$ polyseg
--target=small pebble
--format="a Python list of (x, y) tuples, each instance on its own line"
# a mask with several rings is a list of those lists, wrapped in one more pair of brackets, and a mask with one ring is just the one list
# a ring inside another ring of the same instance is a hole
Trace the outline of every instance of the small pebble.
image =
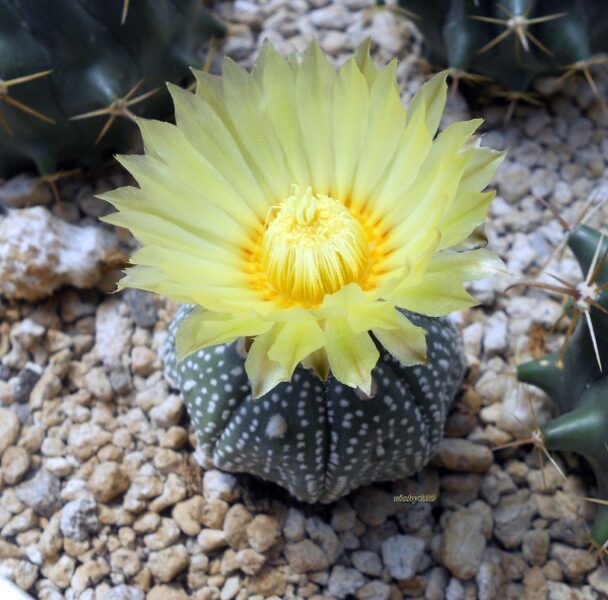
[(456, 471), (482, 472), (488, 469), (493, 461), (493, 456), (491, 450), (484, 446), (470, 442), (466, 440), (451, 438), (444, 438), (440, 443), (439, 449), (431, 461), (432, 465)]
[(44, 469), (39, 469), (33, 477), (20, 484), (16, 489), (16, 495), (18, 499), (42, 516), (49, 517), (53, 515), (61, 506), (60, 492), (60, 482), (58, 478)]
[(307, 539), (291, 544), (286, 544), (284, 549), (285, 555), (291, 567), (298, 573), (304, 573), (312, 571), (319, 571), (325, 569), (329, 566), (329, 561), (319, 546)]
[(466, 509), (462, 509), (453, 513), (448, 519), (443, 536), (443, 542), (441, 556), (443, 565), (456, 577), (463, 580), (467, 580), (475, 575), (480, 567), (486, 545), (483, 520), (480, 514)]
[(99, 502), (105, 503), (109, 502), (127, 490), (130, 484), (130, 479), (118, 463), (111, 462), (105, 462), (98, 464), (88, 481), (89, 487)]
[(392, 577), (396, 579), (408, 579), (414, 576), (420, 566), (424, 552), (424, 542), (420, 539), (412, 536), (396, 535), (385, 540), (382, 544), (382, 554), (383, 562)]

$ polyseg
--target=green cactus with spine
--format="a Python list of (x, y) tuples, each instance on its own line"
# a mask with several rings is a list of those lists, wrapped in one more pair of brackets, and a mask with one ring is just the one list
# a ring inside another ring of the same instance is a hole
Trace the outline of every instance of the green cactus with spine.
[(427, 56), (431, 64), (452, 69), (456, 78), (469, 76), (474, 82), (479, 76), (500, 84), (513, 93), (526, 93), (536, 77), (543, 75), (567, 76), (580, 70), (592, 83), (592, 88), (597, 92), (588, 68), (603, 59), (594, 55), (608, 51), (608, 21), (605, 2), (598, 0), (399, 0), (399, 5), (411, 14), (413, 21), (424, 36)]
[(165, 375), (172, 385), (180, 390), (190, 415), (205, 465), (233, 472), (246, 472), (281, 485), (300, 501), (330, 503), (356, 488), (377, 481), (385, 481), (407, 476), (421, 469), (436, 449), (442, 436), (445, 418), (462, 377), (464, 367), (460, 339), (448, 320), (406, 313), (409, 319), (427, 330), (428, 364), (405, 368), (389, 354), (381, 351), (381, 358), (373, 373), (376, 394), (371, 398), (330, 378), (326, 383), (300, 365), (289, 383), (283, 383), (261, 398), (252, 401), (250, 385), (245, 372), (244, 344), (238, 342), (199, 350), (178, 363), (175, 350), (175, 333), (178, 325), (192, 308), (185, 304), (177, 312), (170, 326), (165, 346)]
[[(572, 451), (584, 457), (591, 467), (596, 477), (600, 499), (608, 500), (608, 361), (608, 264), (605, 259), (608, 252), (608, 239), (592, 228), (580, 224), (569, 233), (568, 244), (586, 277), (577, 286), (557, 287), (553, 290), (563, 292), (570, 297), (569, 308), (574, 313), (563, 349), (543, 358), (518, 365), (517, 373), (519, 380), (539, 387), (554, 400), (559, 415), (539, 428), (537, 443), (543, 445), (549, 451)], [(591, 533), (593, 543), (602, 547), (608, 539), (608, 505), (600, 505)]]
[[(163, 116), (170, 113), (170, 98), (164, 87), (165, 81), (180, 82), (189, 76), (188, 66), (200, 66), (199, 49), (210, 37), (223, 35), (225, 29), (203, 7), (200, 0), (110, 0), (103, 2), (96, 0), (0, 0), (0, 179), (34, 165), (41, 174), (54, 173), (61, 164), (96, 166), (115, 151), (127, 149), (136, 129), (124, 116), (132, 110), (149, 117)], [(70, 118), (90, 114), (90, 118), (76, 120)]]

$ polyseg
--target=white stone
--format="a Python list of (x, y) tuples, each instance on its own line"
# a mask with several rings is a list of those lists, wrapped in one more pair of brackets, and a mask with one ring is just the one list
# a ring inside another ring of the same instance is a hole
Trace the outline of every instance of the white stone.
[(226, 579), (221, 591), (220, 600), (232, 600), (237, 594), (241, 586), (240, 576), (233, 576)]
[(166, 429), (177, 424), (180, 420), (183, 413), (183, 404), (179, 396), (173, 395), (169, 395), (162, 403), (154, 407), (150, 411), (150, 417), (155, 424), (160, 427)]
[(333, 568), (328, 583), (328, 591), (330, 595), (339, 599), (343, 599), (350, 595), (355, 593), (366, 581), (362, 574), (355, 569), (345, 567), (338, 565)]
[(382, 556), (384, 564), (393, 578), (398, 579), (409, 579), (415, 575), (421, 563), (424, 553), (424, 542), (419, 538), (407, 535), (394, 535), (387, 539), (382, 544)]
[(205, 497), (210, 499), (217, 498), (230, 502), (236, 500), (240, 494), (237, 481), (233, 475), (213, 469), (205, 472), (203, 479), (203, 493)]
[(485, 324), (485, 329), (483, 339), (483, 347), (486, 358), (490, 358), (496, 355), (502, 354), (507, 350), (509, 342), (508, 329), (508, 320), (506, 315), (502, 312), (494, 312), (487, 320)]
[(4, 451), (16, 441), (20, 431), (20, 425), (18, 417), (12, 410), (5, 408), (0, 408), (0, 457)]
[(120, 365), (128, 353), (132, 329), (132, 321), (124, 316), (120, 304), (116, 298), (111, 298), (100, 305), (96, 313), (95, 329), (96, 337), (94, 351), (105, 366), (111, 368)]
[(332, 29), (344, 29), (349, 25), (352, 17), (345, 5), (335, 3), (322, 8), (311, 11), (309, 15), (310, 22), (316, 27)]
[(80, 288), (93, 287), (101, 278), (104, 264), (110, 260), (110, 252), (114, 244), (112, 236), (99, 227), (87, 227), (75, 226), (59, 219), (42, 206), (23, 209), (9, 209), (8, 214), (0, 220), (0, 294), (12, 299), (39, 300), (52, 294), (58, 288), (67, 284)]

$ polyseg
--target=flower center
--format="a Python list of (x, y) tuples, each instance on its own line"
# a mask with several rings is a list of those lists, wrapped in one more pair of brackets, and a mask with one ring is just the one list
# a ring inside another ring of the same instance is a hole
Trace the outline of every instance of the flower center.
[(369, 250), (367, 236), (362, 226), (343, 204), (329, 197), (313, 193), (310, 187), (303, 193), (294, 185), (292, 194), (278, 205), (271, 208), (267, 216), (261, 250), (260, 260), (269, 282), (274, 290), (290, 301), (307, 306), (318, 305), (327, 294), (331, 294), (352, 282), (360, 280), (367, 270), (369, 259)]

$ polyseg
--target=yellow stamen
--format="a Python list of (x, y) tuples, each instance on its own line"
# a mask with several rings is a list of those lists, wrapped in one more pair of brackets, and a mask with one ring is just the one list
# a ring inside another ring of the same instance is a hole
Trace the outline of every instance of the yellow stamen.
[(360, 281), (367, 272), (370, 259), (369, 243), (364, 228), (343, 204), (327, 196), (313, 193), (310, 187), (302, 194), (297, 186), (293, 186), (293, 194), (271, 209), (266, 220), (265, 231), (261, 245), (260, 262), (270, 287), (289, 304), (298, 304), (309, 307), (320, 304), (325, 295), (333, 293), (350, 283)]

